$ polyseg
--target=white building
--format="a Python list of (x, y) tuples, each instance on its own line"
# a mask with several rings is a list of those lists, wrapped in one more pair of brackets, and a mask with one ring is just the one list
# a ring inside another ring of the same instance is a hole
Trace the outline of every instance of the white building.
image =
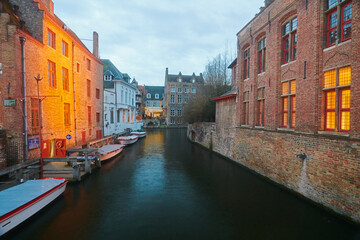
[(136, 84), (130, 84), (130, 77), (127, 73), (122, 73), (114, 66), (110, 60), (106, 59), (101, 59), (104, 63), (104, 136), (108, 136), (116, 134), (123, 133), (126, 129), (137, 130), (142, 129), (142, 122), (136, 120), (136, 105), (135, 98), (137, 90)]

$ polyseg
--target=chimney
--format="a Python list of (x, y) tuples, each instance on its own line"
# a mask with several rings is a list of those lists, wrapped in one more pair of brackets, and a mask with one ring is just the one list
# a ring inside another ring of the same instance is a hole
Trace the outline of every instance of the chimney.
[(270, 5), (273, 0), (266, 0), (264, 1), (265, 7), (266, 7)]
[(99, 41), (98, 37), (99, 39), (98, 33), (94, 31), (93, 34), (93, 54), (97, 59), (99, 56)]
[(51, 14), (54, 15), (54, 4), (52, 0), (41, 0)]
[(168, 74), (168, 68), (166, 68), (166, 77)]

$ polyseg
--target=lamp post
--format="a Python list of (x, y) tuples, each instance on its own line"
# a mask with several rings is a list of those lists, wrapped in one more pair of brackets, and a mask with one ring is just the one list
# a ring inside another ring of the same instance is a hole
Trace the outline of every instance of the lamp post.
[(39, 109), (38, 113), (39, 125), (39, 138), (40, 156), (40, 170), (41, 176), (43, 173), (43, 166), (42, 149), (42, 133), (41, 128), (42, 130), (41, 110), (41, 101), (39, 95), (39, 83), (43, 78), (40, 77), (40, 74), (39, 74), (35, 77), (34, 77), (37, 82), (37, 91), (38, 105)]

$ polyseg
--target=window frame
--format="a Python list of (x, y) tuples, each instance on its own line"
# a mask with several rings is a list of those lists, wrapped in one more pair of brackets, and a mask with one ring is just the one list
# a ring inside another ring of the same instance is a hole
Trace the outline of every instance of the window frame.
[(258, 74), (265, 72), (266, 68), (265, 61), (266, 63), (266, 37), (264, 37), (258, 41)]
[(250, 47), (246, 48), (243, 52), (243, 59), (244, 63), (243, 68), (243, 80), (245, 80), (249, 78), (250, 76)]
[[(288, 79), (290, 80), (285, 80), (281, 82), (281, 94), (282, 112), (281, 116), (282, 118), (281, 123), (281, 127), (284, 128), (291, 129), (295, 129), (296, 125), (296, 83), (297, 85), (296, 79)], [(287, 89), (285, 93), (284, 90), (283, 84), (287, 84)], [(292, 84), (293, 82), (295, 87), (294, 91), (292, 91)], [(285, 100), (287, 104), (285, 106)], [(285, 117), (286, 114), (286, 118)]]
[(245, 91), (244, 93), (243, 108), (244, 108), (243, 111), (243, 116), (244, 114), (243, 121), (244, 125), (247, 126), (249, 125), (249, 91)]
[(47, 37), (48, 38), (47, 41), (48, 39), (47, 44), (48, 46), (54, 49), (56, 49), (56, 36), (55, 32), (54, 32), (48, 28)]
[(40, 122), (39, 113), (41, 105), (41, 104), (38, 98), (31, 98), (31, 126), (32, 134), (39, 134), (40, 128)]
[[(282, 48), (282, 55), (281, 64), (286, 64), (288, 63), (296, 60), (297, 40), (297, 33), (298, 21), (297, 16), (293, 16), (281, 26), (281, 39), (282, 39), (281, 43), (282, 45), (281, 50)], [(288, 43), (288, 47), (286, 49), (286, 43)], [(295, 41), (295, 37), (296, 39), (296, 44)]]
[(51, 61), (52, 60), (48, 60), (48, 82), (50, 87), (54, 87), (55, 88), (57, 87), (56, 78), (56, 63)]
[(264, 116), (265, 110), (265, 87), (260, 87), (262, 88), (258, 88), (257, 93), (257, 105), (258, 109), (257, 116), (257, 126), (264, 127), (265, 121), (265, 114)]
[(62, 67), (62, 71), (63, 85), (63, 90), (68, 91), (70, 91), (69, 86), (69, 72), (67, 68)]
[(63, 56), (68, 57), (68, 43), (66, 41), (62, 40), (62, 52)]

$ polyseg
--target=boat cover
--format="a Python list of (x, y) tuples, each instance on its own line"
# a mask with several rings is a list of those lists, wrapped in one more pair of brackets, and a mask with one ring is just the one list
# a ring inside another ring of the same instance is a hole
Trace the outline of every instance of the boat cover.
[(30, 180), (23, 183), (7, 189), (0, 192), (0, 217), (16, 209), (38, 197), (45, 193), (64, 182), (65, 182), (65, 179), (56, 179), (48, 178), (50, 179), (36, 180)]
[(118, 144), (111, 144), (109, 145), (105, 145), (98, 149), (98, 153), (102, 154), (103, 155), (107, 154), (108, 153), (112, 152), (124, 147), (124, 145)]

